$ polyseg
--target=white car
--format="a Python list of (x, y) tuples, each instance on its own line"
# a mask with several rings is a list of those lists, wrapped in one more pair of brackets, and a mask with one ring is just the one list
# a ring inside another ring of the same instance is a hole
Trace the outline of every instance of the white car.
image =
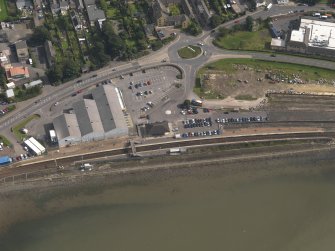
[(204, 46), (204, 44), (200, 42), (196, 44), (200, 45), (198, 46)]

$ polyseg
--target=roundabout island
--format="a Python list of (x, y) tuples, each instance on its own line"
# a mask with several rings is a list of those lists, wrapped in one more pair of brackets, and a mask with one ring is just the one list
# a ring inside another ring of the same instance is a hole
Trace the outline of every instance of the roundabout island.
[(202, 51), (202, 50), (199, 46), (190, 45), (183, 47), (177, 51), (179, 56), (180, 57), (184, 59), (191, 59), (196, 57), (200, 55)]

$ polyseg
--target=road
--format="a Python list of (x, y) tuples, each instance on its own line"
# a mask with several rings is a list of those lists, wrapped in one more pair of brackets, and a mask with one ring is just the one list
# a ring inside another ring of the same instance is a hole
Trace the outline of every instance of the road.
[[(43, 93), (41, 96), (18, 105), (16, 110), (9, 114), (0, 118), (0, 134), (8, 135), (11, 127), (23, 119), (45, 107), (49, 107), (56, 102), (61, 99), (68, 96), (79, 90), (93, 85), (108, 78), (124, 74), (126, 72), (137, 70), (142, 67), (156, 66), (161, 63), (162, 59), (168, 58), (168, 62), (178, 65), (184, 70), (184, 77), (183, 81), (186, 86), (184, 96), (179, 99), (181, 101), (186, 98), (192, 98), (196, 96), (192, 91), (195, 82), (197, 70), (205, 64), (211, 61), (223, 58), (241, 57), (245, 57), (268, 60), (303, 64), (327, 68), (335, 70), (335, 62), (285, 55), (278, 55), (272, 58), (268, 53), (223, 50), (216, 47), (212, 44), (213, 34), (211, 31), (206, 31), (197, 37), (189, 36), (185, 34), (179, 34), (173, 42), (160, 50), (142, 58), (130, 62), (122, 63), (118, 66), (113, 68), (109, 66), (96, 71), (85, 74), (75, 80), (65, 83), (60, 86), (52, 88), (51, 91)], [(305, 6), (282, 6), (274, 5), (269, 11), (259, 10), (255, 12), (247, 13), (255, 18), (265, 18), (272, 16), (289, 13), (287, 11), (306, 9), (312, 11), (318, 11), (321, 7), (328, 9), (328, 7), (322, 6), (307, 7)], [(206, 55), (201, 55), (193, 59), (188, 60), (184, 60), (179, 57), (177, 51), (182, 47), (191, 44), (196, 44), (200, 42), (204, 43), (203, 50), (207, 52)], [(229, 28), (234, 25), (234, 21), (230, 21), (220, 26)], [(241, 22), (245, 21), (246, 15), (237, 19)]]

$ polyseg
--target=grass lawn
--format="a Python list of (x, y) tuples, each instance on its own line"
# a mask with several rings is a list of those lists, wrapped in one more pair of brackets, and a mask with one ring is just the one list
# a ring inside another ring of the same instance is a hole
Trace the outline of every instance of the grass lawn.
[(217, 38), (214, 42), (214, 44), (221, 48), (228, 49), (252, 50), (266, 50), (265, 48), (265, 44), (271, 42), (271, 37), (269, 31), (266, 29), (262, 29), (262, 30), (254, 32), (240, 31), (227, 35), (226, 36)]
[(108, 18), (113, 19), (118, 19), (119, 15), (118, 10), (116, 8), (110, 7), (107, 9), (107, 13), (106, 13)]
[(22, 133), (20, 130), (26, 126), (29, 122), (35, 119), (39, 119), (40, 117), (40, 115), (34, 114), (22, 121), (14, 127), (13, 126), (12, 131), (17, 139), (20, 141), (22, 141), (27, 135)]
[(4, 146), (8, 146), (11, 147), (12, 145), (12, 144), (5, 136), (1, 135), (0, 136), (0, 141), (4, 143)]
[(6, 0), (0, 0), (0, 21), (4, 21), (8, 16), (8, 12), (6, 2)]
[(188, 59), (193, 58), (197, 56), (201, 53), (201, 48), (197, 46), (194, 46), (191, 45), (184, 47), (178, 50), (178, 54), (181, 58)]
[(335, 77), (335, 72), (332, 70), (310, 66), (296, 64), (276, 62), (261, 60), (252, 59), (246, 58), (245, 59), (241, 58), (236, 58), (232, 59), (225, 59), (214, 62), (207, 65), (198, 71), (198, 74), (202, 74), (207, 70), (213, 70), (224, 71), (227, 73), (233, 73), (237, 71), (237, 70), (233, 68), (233, 65), (240, 64), (252, 67), (252, 68), (262, 70), (269, 70), (276, 71), (288, 74), (298, 74), (302, 76), (306, 79), (314, 80), (318, 80), (322, 78), (329, 80), (333, 80)]

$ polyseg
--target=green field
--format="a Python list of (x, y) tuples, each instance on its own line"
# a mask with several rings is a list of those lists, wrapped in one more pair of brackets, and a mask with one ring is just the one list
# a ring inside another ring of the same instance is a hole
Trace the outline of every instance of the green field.
[(21, 129), (25, 127), (29, 122), (35, 119), (39, 119), (40, 117), (40, 115), (34, 114), (22, 121), (14, 127), (13, 126), (12, 131), (17, 139), (20, 141), (22, 141), (27, 135), (21, 132)]
[(215, 70), (224, 71), (227, 73), (233, 73), (237, 71), (233, 66), (235, 64), (240, 64), (252, 67), (252, 68), (262, 70), (270, 70), (284, 73), (289, 74), (298, 74), (305, 79), (316, 80), (323, 78), (329, 80), (333, 80), (335, 77), (335, 72), (332, 70), (310, 66), (296, 64), (277, 62), (268, 61), (245, 58), (246, 59), (240, 58), (236, 58), (232, 59), (225, 59), (214, 62), (205, 66), (198, 71), (198, 74), (204, 73), (207, 70)]
[(226, 49), (252, 50), (265, 50), (265, 44), (271, 42), (271, 37), (268, 30), (266, 29), (262, 29), (262, 30), (254, 32), (243, 31), (239, 31), (231, 34), (226, 35), (223, 37), (219, 37), (215, 39), (214, 44), (219, 47)]
[(0, 0), (0, 21), (4, 21), (8, 16), (8, 12), (6, 2), (6, 0)]
[(191, 45), (184, 47), (178, 50), (178, 54), (181, 58), (188, 59), (193, 58), (197, 56), (201, 53), (201, 48), (197, 46), (194, 46)]

